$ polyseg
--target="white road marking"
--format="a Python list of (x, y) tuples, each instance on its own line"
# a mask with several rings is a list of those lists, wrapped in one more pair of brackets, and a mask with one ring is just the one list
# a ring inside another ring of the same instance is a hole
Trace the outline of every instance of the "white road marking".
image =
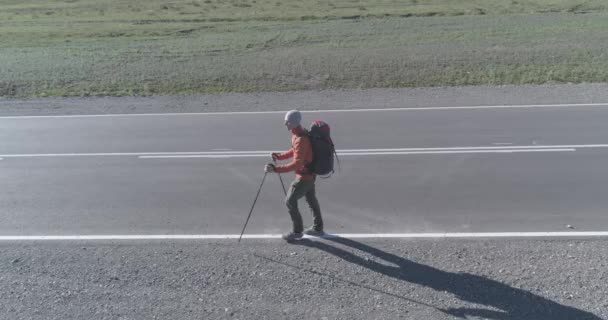
[(139, 159), (155, 159), (186, 158), (204, 158), (215, 159), (236, 158), (241, 158), (264, 157), (270, 157), (266, 154), (230, 154), (208, 155), (200, 154), (198, 155), (166, 155), (138, 156)]
[(428, 154), (457, 154), (480, 153), (512, 153), (535, 152), (572, 152), (577, 150), (573, 148), (563, 148), (557, 149), (516, 149), (494, 150), (453, 150), (431, 151), (417, 151), (385, 152), (359, 152), (343, 153), (339, 155), (343, 156), (364, 155), (414, 155), (421, 154), (419, 155)]
[[(500, 109), (523, 108), (559, 108), (582, 107), (608, 107), (608, 103), (581, 103), (577, 104), (543, 104), (521, 105), (499, 105), (477, 106), (464, 106), (424, 107), (383, 108), (343, 109), (317, 110), (301, 111), (304, 113), (334, 113), (357, 112), (372, 112), (395, 111), (414, 111), (437, 110), (460, 110), (483, 109)], [(32, 116), (1, 116), (0, 120), (7, 119), (34, 119), (57, 118), (80, 118), (103, 117), (127, 117), (150, 116), (211, 116), (252, 115), (275, 114), (283, 114), (287, 111), (246, 111), (244, 112), (211, 112), (189, 113), (154, 113), (132, 114), (114, 114), (72, 115), (54, 115)]]
[[(350, 238), (428, 238), (524, 238), (551, 237), (608, 237), (608, 231), (573, 231), (569, 232), (489, 232), (467, 233), (378, 233), (369, 234), (361, 233), (337, 234), (327, 234), (321, 238), (333, 238), (337, 237)], [(72, 241), (85, 240), (203, 240), (226, 239), (238, 239), (239, 235), (235, 234), (221, 235), (180, 235), (175, 235), (41, 235), (19, 236), (0, 236), (0, 241), (41, 241), (64, 240)], [(276, 234), (248, 234), (243, 236), (243, 239), (280, 239), (282, 235)], [(318, 238), (316, 237), (305, 236), (305, 238)]]
[[(521, 149), (525, 150), (558, 149), (606, 148), (608, 148), (608, 144), (582, 144), (580, 145), (541, 145), (519, 146), (493, 146), (471, 147), (444, 147), (422, 148), (401, 148), (379, 149), (348, 149), (338, 150), (338, 155), (354, 155), (358, 153), (397, 153), (439, 151), (460, 151), (483, 150), (516, 150)], [(0, 157), (5, 158), (49, 157), (81, 157), (104, 156), (135, 156), (139, 157), (160, 156), (184, 156), (188, 155), (205, 156), (228, 156), (245, 155), (251, 157), (264, 156), (268, 156), (273, 152), (277, 152), (280, 150), (269, 150), (267, 151), (222, 151), (200, 152), (138, 152), (94, 153), (58, 153), (36, 154), (2, 154)], [(572, 150), (562, 150), (566, 152)]]
[[(577, 150), (573, 148), (564, 148), (562, 149), (522, 149), (488, 150), (456, 150), (434, 151), (412, 151), (408, 152), (404, 151), (398, 152), (360, 152), (338, 153), (341, 156), (362, 156), (385, 155), (414, 155), (437, 154), (461, 154), (484, 153), (514, 153), (537, 152), (573, 152)], [(268, 157), (268, 154), (239, 154), (205, 155), (200, 154), (198, 155), (159, 155), (139, 156), (140, 159), (159, 159), (182, 158), (209, 158), (213, 159), (224, 158), (240, 158), (263, 157)]]
[(443, 147), (421, 148), (402, 148), (380, 149), (348, 149), (338, 150), (338, 152), (380, 152), (387, 151), (385, 152), (414, 151), (427, 151), (462, 150), (500, 150), (509, 149), (507, 150), (516, 149), (551, 149), (574, 148), (576, 149), (581, 148), (608, 148), (608, 144), (582, 144), (578, 145), (539, 145), (517, 146), (489, 146), (467, 147)]

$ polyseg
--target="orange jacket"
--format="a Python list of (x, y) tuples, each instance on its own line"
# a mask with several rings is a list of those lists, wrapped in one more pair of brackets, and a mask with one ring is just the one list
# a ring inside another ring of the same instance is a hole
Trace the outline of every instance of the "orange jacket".
[(295, 171), (297, 179), (302, 180), (314, 180), (315, 175), (310, 173), (309, 169), (305, 167), (313, 161), (313, 155), (311, 143), (305, 131), (300, 126), (292, 131), (292, 142), (293, 148), (286, 152), (278, 155), (278, 160), (285, 160), (293, 158), (293, 160), (288, 164), (274, 167), (277, 173), (285, 173)]

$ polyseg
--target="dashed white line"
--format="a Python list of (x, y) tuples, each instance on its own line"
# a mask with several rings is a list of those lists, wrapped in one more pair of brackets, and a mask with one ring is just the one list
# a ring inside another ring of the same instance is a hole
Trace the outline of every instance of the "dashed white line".
[[(346, 153), (342, 152), (337, 153), (341, 156), (368, 156), (391, 155), (416, 155), (439, 154), (468, 154), (491, 153), (516, 153), (539, 152), (572, 152), (577, 150), (573, 148), (561, 148), (559, 149), (515, 149), (493, 150), (454, 150), (432, 151), (409, 151), (387, 152), (350, 152)], [(147, 159), (196, 158), (218, 159), (223, 158), (241, 158), (264, 157), (268, 157), (268, 154), (250, 153), (252, 154), (209, 154), (187, 155), (153, 155), (137, 156), (141, 159)]]
[(338, 150), (338, 152), (380, 152), (385, 151), (389, 152), (408, 151), (432, 151), (455, 150), (486, 150), (519, 149), (551, 149), (574, 148), (576, 149), (581, 148), (608, 148), (608, 144), (581, 144), (577, 145), (539, 145), (505, 146), (487, 146), (465, 147), (443, 147), (421, 148), (402, 148), (380, 149), (348, 149)]
[[(321, 238), (341, 237), (346, 238), (401, 238), (405, 239), (412, 238), (506, 238), (573, 237), (608, 237), (608, 231), (573, 231), (571, 232), (494, 232), (460, 233), (449, 232), (443, 233), (358, 233), (336, 234), (327, 234)], [(227, 240), (240, 238), (238, 234), (214, 235), (198, 235), (194, 234), (186, 235), (151, 235), (48, 235), (10, 236), (0, 236), (0, 241), (58, 241), (101, 240), (219, 240), (223, 239)], [(243, 239), (280, 239), (282, 235), (276, 234), (250, 234), (243, 235)], [(317, 238), (315, 237), (305, 236), (305, 238)]]
[(214, 159), (237, 158), (241, 158), (264, 157), (269, 157), (269, 154), (259, 154), (219, 154), (215, 155), (211, 154), (186, 155), (164, 155), (138, 156), (139, 159), (166, 159), (177, 158), (175, 159), (184, 158), (203, 158)]
[[(494, 146), (472, 147), (443, 147), (421, 148), (401, 148), (379, 149), (348, 149), (338, 150), (338, 155), (357, 155), (361, 153), (379, 153), (388, 154), (392, 153), (399, 154), (413, 154), (419, 152), (428, 152), (439, 151), (443, 152), (452, 151), (499, 150), (511, 150), (506, 152), (513, 152), (512, 150), (524, 150), (528, 152), (530, 150), (573, 151), (569, 149), (596, 148), (608, 148), (608, 144), (581, 144), (579, 145), (540, 145), (518, 146)], [(196, 152), (126, 152), (104, 153), (57, 153), (35, 154), (6, 154), (0, 155), (0, 157), (5, 158), (52, 157), (81, 157), (104, 156), (131, 156), (151, 158), (151, 156), (179, 156), (181, 157), (190, 155), (199, 157), (224, 156), (234, 156), (241, 155), (249, 157), (257, 157), (268, 156), (271, 152), (276, 152), (279, 150), (270, 150), (266, 151), (226, 151)]]
[(577, 150), (573, 148), (560, 148), (558, 149), (515, 149), (493, 150), (455, 150), (433, 151), (413, 151), (391, 152), (357, 152), (345, 153), (339, 154), (342, 156), (367, 155), (413, 155), (436, 154), (460, 154), (483, 153), (514, 153), (537, 152), (572, 152)]
[[(543, 104), (521, 105), (498, 105), (476, 106), (454, 106), (432, 107), (413, 107), (391, 108), (373, 108), (351, 109), (310, 110), (303, 110), (302, 113), (339, 113), (362, 112), (410, 111), (442, 110), (447, 111), (453, 110), (496, 109), (531, 108), (558, 108), (581, 107), (608, 107), (608, 103), (581, 103), (577, 104)], [(114, 114), (72, 115), (56, 115), (34, 116), (1, 116), (0, 120), (5, 119), (32, 119), (55, 118), (80, 118), (103, 117), (116, 117), (161, 116), (216, 116), (249, 115), (282, 114), (287, 111), (248, 111), (240, 112), (211, 112), (189, 113), (153, 113), (131, 114)]]

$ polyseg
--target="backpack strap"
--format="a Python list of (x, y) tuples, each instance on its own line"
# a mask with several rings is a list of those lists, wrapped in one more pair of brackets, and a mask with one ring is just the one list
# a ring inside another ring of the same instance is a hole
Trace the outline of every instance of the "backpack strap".
[(304, 166), (307, 170), (309, 175), (314, 175), (314, 151), (312, 147), (312, 139), (308, 130), (303, 128), (303, 132), (297, 135), (297, 136), (301, 138), (305, 137), (308, 138), (310, 147), (311, 147), (311, 152), (313, 152), (313, 160), (309, 163), (304, 165)]
[(340, 165), (340, 161), (336, 150), (335, 149), (334, 147), (334, 152), (337, 162), (338, 167), (338, 171), (339, 173), (341, 169)]

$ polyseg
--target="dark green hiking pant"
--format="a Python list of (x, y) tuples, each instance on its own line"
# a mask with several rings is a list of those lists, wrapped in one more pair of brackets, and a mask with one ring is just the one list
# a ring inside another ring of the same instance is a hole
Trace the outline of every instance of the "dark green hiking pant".
[(306, 181), (308, 180), (295, 180), (291, 185), (288, 191), (285, 201), (286, 204), (293, 223), (293, 231), (297, 233), (303, 232), (303, 226), (302, 217), (298, 208), (298, 201), (304, 196), (309, 206), (313, 216), (313, 227), (317, 230), (323, 230), (323, 224), (320, 207), (315, 192), (315, 180)]

